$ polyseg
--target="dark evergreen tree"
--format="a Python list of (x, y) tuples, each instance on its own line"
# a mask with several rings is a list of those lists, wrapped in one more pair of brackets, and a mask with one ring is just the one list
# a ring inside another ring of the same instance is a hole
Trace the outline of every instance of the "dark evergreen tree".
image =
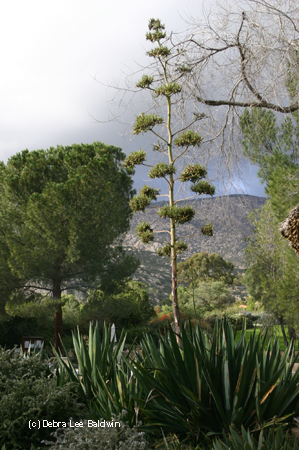
[(128, 230), (131, 213), (129, 203), (134, 193), (132, 189), (132, 169), (125, 169), (122, 164), (125, 156), (121, 149), (96, 142), (92, 145), (85, 144), (31, 151), (26, 150), (11, 157), (6, 164), (1, 163), (0, 172), (0, 264), (5, 270), (1, 272), (1, 286), (2, 304), (4, 301), (3, 296), (29, 295), (33, 293), (42, 293), (51, 294), (56, 304), (56, 311), (54, 315), (55, 335), (55, 348), (60, 347), (59, 333), (62, 337), (62, 320), (61, 293), (70, 289), (87, 291), (91, 287), (101, 286), (102, 290), (110, 290), (117, 282), (130, 276), (138, 268), (138, 263), (134, 258), (126, 256), (122, 250), (120, 236)]

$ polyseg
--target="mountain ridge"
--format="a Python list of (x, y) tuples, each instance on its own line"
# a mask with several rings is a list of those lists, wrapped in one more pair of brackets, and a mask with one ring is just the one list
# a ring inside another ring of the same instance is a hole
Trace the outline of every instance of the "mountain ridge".
[[(192, 222), (177, 226), (177, 237), (188, 235), (194, 235), (183, 239), (189, 247), (187, 251), (178, 256), (178, 262), (187, 259), (195, 253), (203, 251), (210, 253), (215, 252), (233, 263), (238, 270), (245, 270), (244, 253), (246, 246), (244, 239), (252, 234), (252, 226), (246, 216), (254, 209), (259, 209), (266, 203), (266, 197), (234, 194), (233, 195), (208, 198), (187, 199), (180, 202), (180, 206), (186, 204), (195, 208), (195, 215)], [(154, 231), (160, 231), (169, 227), (168, 219), (162, 219), (155, 213), (155, 208), (163, 206), (167, 201), (154, 202), (143, 212), (135, 213), (131, 221), (130, 228), (124, 239), (123, 244), (125, 250), (140, 259), (141, 265), (132, 278), (146, 283), (152, 303), (156, 303), (170, 294), (171, 290), (171, 279), (170, 260), (165, 257), (161, 257), (156, 254), (157, 248), (163, 245), (156, 242), (148, 244), (143, 244), (136, 234), (136, 227), (141, 221), (149, 222)], [(200, 230), (208, 221), (213, 225), (213, 237), (203, 236)], [(158, 241), (164, 240), (169, 242), (169, 233), (159, 233)]]

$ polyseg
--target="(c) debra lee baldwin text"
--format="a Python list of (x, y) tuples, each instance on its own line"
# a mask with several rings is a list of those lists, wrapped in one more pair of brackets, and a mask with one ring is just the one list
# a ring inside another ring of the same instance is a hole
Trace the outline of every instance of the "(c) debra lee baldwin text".
[(115, 427), (120, 427), (120, 422), (116, 421), (108, 421), (104, 420), (100, 421), (87, 420), (87, 422), (79, 421), (72, 422), (72, 419), (68, 422), (60, 421), (55, 421), (53, 420), (49, 421), (44, 419), (43, 421), (38, 420), (34, 421), (29, 419), (29, 429), (35, 428), (39, 428), (37, 429), (51, 427), (55, 428), (62, 427), (67, 428), (65, 427), (74, 428), (83, 428), (87, 424), (87, 427), (110, 427), (108, 428)]

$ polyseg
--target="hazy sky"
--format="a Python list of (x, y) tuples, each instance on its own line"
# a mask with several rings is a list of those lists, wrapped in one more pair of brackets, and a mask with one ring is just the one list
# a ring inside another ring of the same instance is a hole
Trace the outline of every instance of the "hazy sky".
[[(179, 32), (187, 28), (183, 19), (189, 14), (201, 17), (201, 2), (197, 0), (153, 0), (149, 2), (112, 0), (108, 1), (82, 0), (16, 0), (8, 2), (2, 2), (0, 9), (0, 26), (1, 58), (0, 85), (1, 98), (0, 105), (0, 159), (6, 162), (10, 156), (26, 148), (30, 150), (97, 141), (122, 147), (127, 154), (140, 147), (140, 141), (134, 142), (127, 137), (123, 137), (124, 127), (115, 122), (103, 124), (94, 120), (105, 121), (109, 118), (109, 101), (113, 93), (95, 80), (105, 83), (116, 82), (123, 71), (127, 72), (139, 62), (145, 65), (148, 60), (145, 54), (145, 35), (149, 18), (160, 18), (168, 30)], [(256, 175), (256, 168), (247, 169), (247, 180), (246, 194), (264, 196), (264, 190)], [(136, 189), (144, 185), (145, 172), (136, 171)], [(137, 103), (135, 115), (143, 111), (137, 109), (143, 106)]]

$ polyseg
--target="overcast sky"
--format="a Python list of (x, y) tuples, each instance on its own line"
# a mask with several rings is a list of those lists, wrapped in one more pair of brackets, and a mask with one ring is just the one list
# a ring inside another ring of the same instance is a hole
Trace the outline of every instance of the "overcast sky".
[[(148, 61), (145, 55), (145, 32), (150, 18), (160, 18), (168, 31), (180, 32), (187, 28), (183, 19), (189, 14), (201, 17), (201, 2), (197, 0), (152, 0), (146, 3), (135, 0), (122, 1), (118, 0), (103, 1), (87, 0), (15, 0), (8, 2), (2, 2), (0, 9), (0, 26), (1, 58), (0, 85), (1, 98), (0, 105), (0, 159), (6, 162), (10, 156), (25, 149), (34, 150), (76, 143), (90, 143), (97, 141), (122, 147), (127, 154), (139, 148), (141, 142), (130, 141), (129, 137), (123, 137), (124, 127), (115, 122), (101, 123), (109, 119), (109, 102), (113, 93), (95, 80), (108, 84), (117, 81), (123, 71), (129, 72), (130, 68), (136, 67), (136, 62), (146, 65)], [(257, 169), (248, 166), (246, 181), (247, 185), (240, 184), (247, 194), (264, 196), (264, 190), (256, 175)], [(137, 170), (135, 177), (135, 186), (138, 190), (144, 183), (146, 172)], [(239, 191), (237, 182), (235, 193)], [(143, 111), (137, 110), (135, 116)], [(137, 103), (137, 109), (143, 106)]]

